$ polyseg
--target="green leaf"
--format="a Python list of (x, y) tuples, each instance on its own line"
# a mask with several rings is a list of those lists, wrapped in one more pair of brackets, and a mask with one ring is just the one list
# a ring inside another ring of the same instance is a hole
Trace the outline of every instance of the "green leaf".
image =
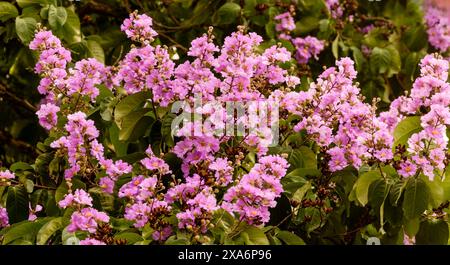
[(440, 221), (430, 221), (426, 220), (420, 224), (420, 228), (418, 232), (415, 237), (416, 239), (416, 244), (421, 245), (447, 245), (449, 238), (449, 228), (447, 222), (439, 220)]
[(260, 229), (255, 227), (249, 227), (242, 231), (240, 236), (244, 241), (246, 245), (269, 245), (269, 241), (267, 237), (264, 232)]
[(17, 17), (19, 13), (16, 7), (10, 3), (6, 2), (0, 2), (0, 21), (4, 22), (9, 19)]
[(421, 125), (420, 116), (409, 116), (411, 117), (407, 117), (400, 122), (394, 130), (394, 148), (400, 144), (402, 145), (406, 145), (409, 138), (415, 133), (419, 133), (422, 129)]
[(292, 233), (288, 231), (281, 231), (277, 233), (277, 238), (281, 239), (285, 244), (290, 245), (305, 245), (305, 243), (302, 238), (301, 238), (293, 233)]
[(188, 245), (189, 243), (189, 241), (185, 238), (178, 238), (174, 235), (170, 237), (165, 241), (165, 245)]
[(128, 232), (123, 232), (118, 234), (117, 234), (113, 237), (116, 239), (124, 239), (126, 240), (128, 245), (131, 245), (135, 243), (143, 240), (142, 236), (136, 233)]
[(119, 138), (119, 133), (120, 131), (116, 123), (113, 123), (109, 129), (109, 132), (110, 140), (114, 147), (114, 150), (116, 154), (118, 157), (125, 156), (127, 153), (128, 147), (128, 143), (123, 141), (120, 141)]
[(162, 121), (161, 129), (161, 133), (164, 138), (165, 142), (169, 147), (173, 147), (174, 145), (174, 138), (173, 140), (174, 133), (171, 128), (173, 120), (177, 117), (177, 115), (173, 113), (167, 113), (169, 114), (165, 115)]
[(25, 44), (27, 44), (33, 39), (34, 35), (34, 31), (37, 23), (35, 19), (30, 17), (20, 18), (22, 17), (16, 17), (15, 24), (16, 32), (21, 41)]
[(224, 25), (233, 23), (239, 16), (240, 14), (241, 9), (240, 5), (231, 2), (227, 2), (218, 9), (214, 15), (214, 19), (213, 20), (215, 25)]
[(28, 203), (28, 195), (25, 188), (20, 186), (10, 187), (8, 189), (6, 205), (10, 223), (16, 223), (27, 219), (28, 217), (29, 206)]
[(387, 72), (390, 66), (390, 62), (391, 62), (390, 58), (390, 54), (388, 50), (383, 48), (377, 47), (375, 47), (372, 51), (370, 59), (371, 59), (371, 63), (375, 68), (377, 72), (378, 73), (382, 74)]
[(38, 233), (37, 232), (36, 244), (39, 245), (45, 245), (50, 237), (58, 231), (62, 229), (63, 228), (62, 221), (62, 217), (58, 217), (51, 220), (42, 226)]
[[(146, 128), (150, 127), (150, 126), (154, 120), (151, 116), (152, 114), (148, 108), (144, 108), (132, 112), (125, 116), (123, 120), (121, 125), (121, 129), (119, 133), (119, 141), (135, 140), (144, 134)], [(132, 134), (134, 134), (137, 128), (141, 129), (143, 128), (142, 132), (138, 132), (132, 138)]]
[(292, 200), (299, 202), (301, 202), (304, 197), (309, 190), (311, 190), (311, 183), (312, 182), (308, 181), (301, 187), (295, 191), (295, 192), (292, 197)]
[(93, 40), (87, 40), (86, 43), (88, 51), (88, 56), (94, 58), (100, 62), (104, 64), (105, 62), (105, 56), (104, 51), (101, 45), (97, 42)]
[(140, 108), (143, 104), (145, 102), (150, 98), (151, 98), (151, 93), (147, 91), (143, 91), (135, 94), (130, 95), (122, 99), (116, 106), (114, 112), (114, 116), (116, 123), (117, 124), (119, 128), (121, 128), (124, 117), (131, 113), (134, 110)]
[(2, 244), (5, 245), (12, 243), (15, 244), (15, 240), (20, 239), (34, 243), (36, 235), (41, 227), (52, 218), (39, 218), (33, 222), (25, 221), (12, 225), (8, 231), (4, 235)]
[(388, 185), (384, 179), (377, 179), (372, 182), (369, 187), (368, 196), (368, 201), (373, 208), (378, 210), (379, 209), (380, 209), (380, 214), (381, 216), (381, 211), (384, 211), (381, 208), (384, 202), (384, 201), (388, 194), (390, 186)]
[(293, 150), (289, 157), (289, 162), (291, 166), (290, 170), (291, 169), (302, 168), (317, 168), (317, 161), (316, 154), (309, 148), (305, 146), (300, 146), (302, 147)]
[(332, 43), (332, 52), (333, 56), (337, 59), (339, 58), (339, 46), (340, 36), (338, 35)]
[(19, 7), (24, 8), (28, 6), (35, 5), (40, 5), (42, 6), (49, 3), (49, 0), (17, 0)]
[(55, 7), (54, 5), (50, 5), (48, 12), (48, 20), (50, 25), (52, 29), (57, 30), (65, 24), (67, 20), (68, 15), (65, 8), (63, 7)]
[(415, 236), (418, 232), (420, 227), (420, 219), (418, 218), (412, 218), (414, 219), (406, 220), (405, 219), (404, 228), (405, 232), (410, 238)]
[(78, 15), (71, 9), (70, 8), (66, 8), (67, 15), (67, 19), (65, 24), (64, 25), (62, 30), (64, 38), (65, 41), (70, 44), (74, 43), (79, 42), (81, 41), (81, 37), (80, 22)]
[(359, 73), (361, 71), (363, 66), (365, 65), (367, 61), (363, 54), (362, 53), (360, 49), (354, 46), (352, 46), (351, 49), (353, 53), (353, 58), (355, 61), (356, 69)]
[(14, 172), (16, 172), (20, 170), (22, 171), (29, 170), (33, 170), (33, 167), (27, 163), (23, 162), (16, 162), (10, 166), (10, 170)]
[(420, 178), (409, 178), (405, 191), (403, 203), (402, 208), (404, 212), (405, 219), (411, 219), (416, 218), (421, 216), (421, 215), (428, 207), (429, 200), (430, 196), (428, 187), (424, 181)]
[(366, 172), (360, 176), (357, 180), (355, 184), (355, 194), (358, 201), (360, 203), (364, 206), (368, 203), (368, 196), (369, 188), (372, 183), (373, 182), (378, 179), (381, 179), (381, 173), (378, 171), (372, 171)]

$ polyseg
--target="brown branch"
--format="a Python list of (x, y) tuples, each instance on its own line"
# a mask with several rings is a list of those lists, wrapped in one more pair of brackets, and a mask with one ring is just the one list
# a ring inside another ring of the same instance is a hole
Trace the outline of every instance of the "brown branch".
[(25, 99), (20, 98), (15, 95), (15, 94), (10, 92), (6, 86), (5, 84), (0, 83), (0, 97), (4, 96), (5, 97), (10, 101), (34, 113), (37, 111), (37, 108)]
[(38, 155), (38, 153), (34, 146), (30, 145), (30, 144), (20, 140), (13, 138), (8, 132), (1, 130), (0, 131), (0, 142), (5, 143), (3, 144), (11, 145), (24, 152), (26, 152), (30, 154), (34, 157)]

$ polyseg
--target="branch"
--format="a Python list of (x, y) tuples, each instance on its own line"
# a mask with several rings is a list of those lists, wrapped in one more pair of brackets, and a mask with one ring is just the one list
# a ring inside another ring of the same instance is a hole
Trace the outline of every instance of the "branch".
[(34, 146), (30, 145), (30, 144), (20, 140), (13, 138), (8, 132), (1, 130), (0, 131), (0, 142), (1, 142), (7, 145), (11, 145), (22, 151), (32, 155), (34, 157), (35, 157), (39, 154), (38, 153)]
[(0, 83), (0, 97), (4, 96), (8, 98), (8, 100), (9, 100), (18, 105), (34, 113), (37, 111), (37, 108), (25, 99), (20, 98), (15, 95), (15, 94), (10, 92), (6, 86), (5, 84)]

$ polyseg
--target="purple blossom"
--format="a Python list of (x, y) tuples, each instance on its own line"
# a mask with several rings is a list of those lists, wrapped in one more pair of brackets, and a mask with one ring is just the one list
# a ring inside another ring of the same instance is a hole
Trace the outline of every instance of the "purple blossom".
[(6, 209), (7, 208), (4, 208), (0, 206), (0, 228), (3, 228), (9, 226), (9, 220), (8, 213)]
[(82, 210), (74, 212), (71, 217), (71, 221), (67, 229), (68, 232), (82, 231), (86, 231), (92, 234), (96, 232), (98, 225), (98, 223), (102, 222), (106, 223), (109, 222), (109, 217), (106, 213), (100, 212), (93, 208), (83, 208)]
[(42, 104), (39, 109), (36, 113), (39, 119), (39, 122), (41, 126), (48, 130), (51, 130), (57, 123), (57, 113), (59, 112), (60, 108), (54, 104), (52, 103), (48, 103), (46, 104)]

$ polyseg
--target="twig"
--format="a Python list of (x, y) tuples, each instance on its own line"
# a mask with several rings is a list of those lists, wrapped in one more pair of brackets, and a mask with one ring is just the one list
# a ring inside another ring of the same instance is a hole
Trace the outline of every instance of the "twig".
[(0, 96), (5, 96), (11, 101), (30, 111), (34, 113), (37, 111), (37, 108), (30, 103), (25, 99), (22, 99), (18, 97), (9, 91), (6, 85), (0, 83)]

